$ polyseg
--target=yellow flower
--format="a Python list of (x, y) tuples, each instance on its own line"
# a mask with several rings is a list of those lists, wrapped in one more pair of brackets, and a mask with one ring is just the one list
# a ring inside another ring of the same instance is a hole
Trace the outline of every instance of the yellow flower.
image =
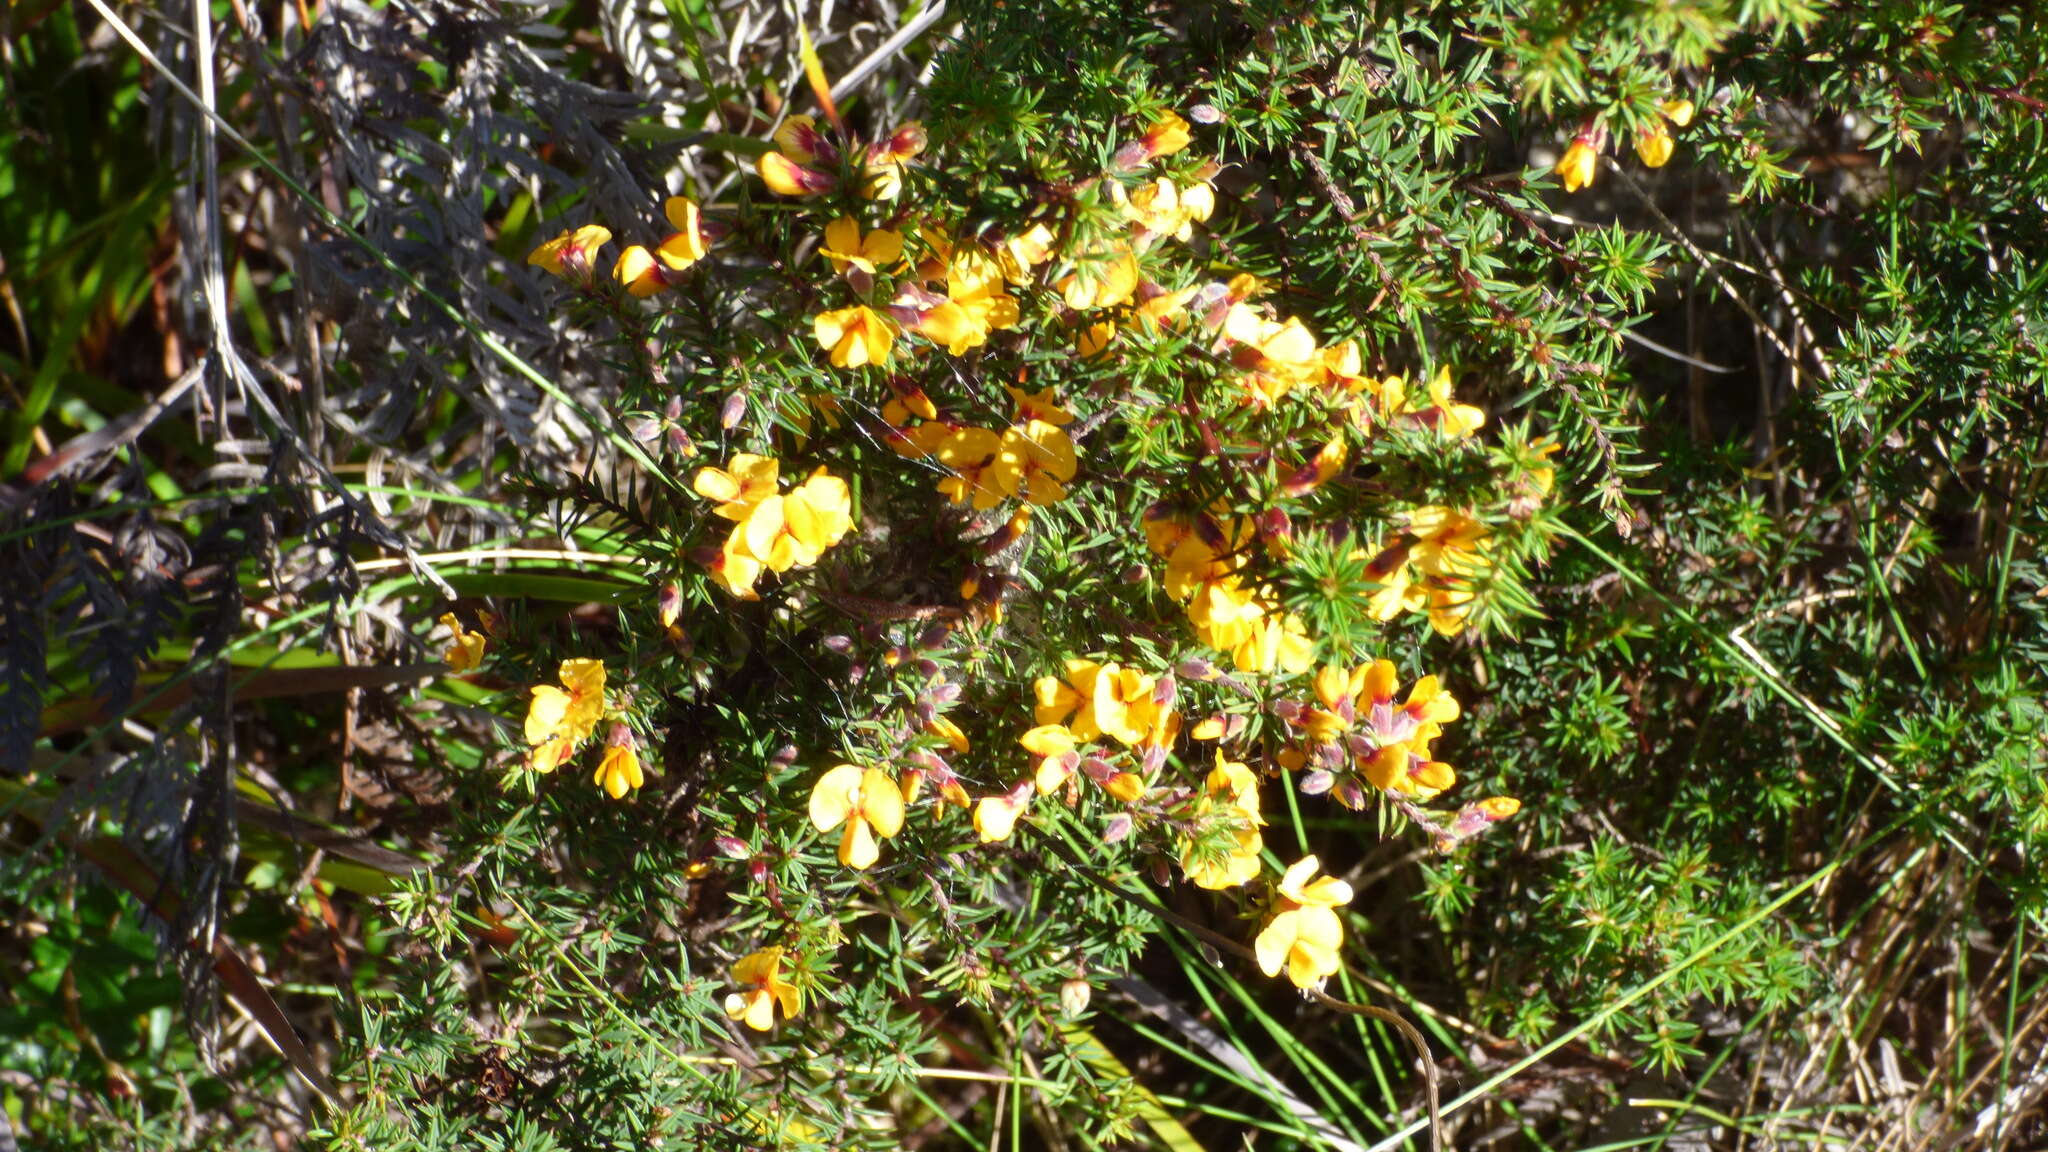
[(701, 496), (719, 503), (713, 514), (743, 523), (759, 504), (777, 493), (778, 463), (774, 458), (745, 453), (734, 455), (728, 470), (709, 466), (699, 470), (692, 487)]
[(1250, 640), (1265, 618), (1265, 608), (1236, 576), (1203, 581), (1187, 605), (1187, 616), (1204, 645), (1224, 651), (1233, 651)]
[(787, 495), (777, 494), (778, 463), (772, 458), (737, 453), (728, 469), (708, 467), (699, 470), (692, 487), (700, 495), (720, 503), (713, 514), (736, 522), (710, 571), (715, 580), (742, 599), (757, 599), (752, 587), (764, 568), (778, 573), (815, 564), (824, 551), (841, 540), (852, 527), (850, 490), (845, 482), (820, 468)]
[(921, 154), (927, 143), (927, 135), (922, 125), (914, 120), (900, 126), (891, 137), (869, 148), (863, 158), (864, 177), (861, 193), (867, 199), (894, 200), (901, 192), (904, 169), (908, 161)]
[(1423, 506), (1409, 512), (1408, 531), (1415, 539), (1408, 556), (1423, 573), (1439, 576), (1471, 576), (1484, 571), (1490, 564), (1486, 554), (1492, 543), (1490, 530), (1481, 522), (1465, 512), (1441, 506)]
[(1149, 159), (1176, 153), (1187, 147), (1192, 138), (1188, 123), (1177, 114), (1169, 111), (1162, 118), (1151, 125), (1141, 139)]
[(594, 777), (594, 783), (601, 787), (614, 799), (621, 799), (628, 790), (636, 790), (644, 784), (644, 777), (640, 760), (629, 739), (628, 743), (608, 745)]
[(1474, 594), (1468, 581), (1456, 578), (1431, 578), (1425, 582), (1427, 594), (1426, 609), (1429, 622), (1435, 632), (1446, 637), (1457, 635), (1464, 629), (1474, 605)]
[(1650, 168), (1660, 168), (1668, 163), (1674, 152), (1674, 141), (1669, 131), (1662, 122), (1657, 122), (1642, 128), (1635, 139), (1635, 149), (1643, 164)]
[(1269, 407), (1297, 385), (1310, 382), (1321, 369), (1321, 355), (1313, 335), (1295, 316), (1281, 321), (1267, 320), (1246, 304), (1233, 304), (1225, 314), (1224, 334), (1235, 343), (1231, 361), (1247, 373), (1240, 379), (1252, 402)]
[(1658, 107), (1661, 114), (1675, 126), (1683, 128), (1689, 125), (1695, 115), (1695, 106), (1691, 100), (1680, 98), (1672, 98), (1659, 103)]
[(452, 642), (443, 655), (452, 672), (461, 673), (474, 670), (480, 665), (486, 646), (486, 637), (480, 632), (468, 632), (451, 612), (440, 616), (439, 622), (450, 630)]
[(779, 152), (771, 152), (763, 155), (757, 163), (757, 171), (770, 190), (779, 195), (799, 197), (813, 196), (831, 191), (836, 185), (836, 179), (829, 174), (803, 166)]
[(898, 264), (902, 256), (903, 238), (900, 233), (878, 228), (863, 237), (857, 222), (849, 217), (839, 217), (826, 226), (821, 253), (833, 262), (835, 271), (843, 272), (850, 266), (872, 275), (883, 267)]
[(1001, 502), (1005, 494), (999, 483), (995, 467), (1003, 446), (1002, 438), (988, 429), (962, 426), (954, 429), (936, 447), (934, 455), (952, 474), (940, 481), (938, 488), (954, 505), (970, 502), (975, 510), (986, 510)]
[[(1336, 665), (1322, 667), (1313, 681), (1319, 707), (1299, 708), (1288, 714), (1288, 723), (1304, 731), (1305, 746), (1290, 751), (1297, 765), (1313, 759), (1325, 771), (1346, 763), (1373, 788), (1427, 801), (1456, 782), (1452, 767), (1432, 758), (1429, 744), (1441, 734), (1442, 726), (1461, 715), (1458, 703), (1432, 674), (1417, 681), (1405, 703), (1395, 706), (1398, 673), (1391, 661), (1380, 659), (1348, 671)], [(1354, 808), (1361, 806), (1364, 795), (1352, 784), (1338, 792), (1339, 799)]]
[(1181, 314), (1200, 291), (1200, 285), (1192, 285), (1176, 291), (1168, 291), (1148, 283), (1140, 287), (1140, 300), (1134, 311), (1140, 329), (1155, 333)]
[(1003, 433), (993, 472), (995, 486), (1007, 495), (1020, 496), (1032, 505), (1043, 506), (1058, 502), (1067, 495), (1065, 483), (1073, 478), (1078, 468), (1075, 449), (1069, 436), (1056, 424), (1032, 419), (1021, 427), (1011, 427)]
[(664, 213), (674, 232), (663, 240), (654, 254), (670, 270), (679, 272), (688, 268), (703, 258), (708, 252), (709, 241), (703, 230), (700, 209), (695, 201), (687, 197), (676, 196), (667, 198), (664, 204)]
[(729, 1017), (738, 1020), (757, 1031), (769, 1031), (774, 1021), (775, 1007), (779, 1004), (786, 1019), (795, 1017), (801, 1011), (801, 996), (796, 988), (782, 979), (780, 971), (784, 948), (776, 946), (754, 952), (736, 962), (731, 969), (732, 980), (744, 990), (727, 995), (724, 1006)]
[(1111, 184), (1111, 196), (1121, 213), (1142, 232), (1171, 237), (1184, 242), (1191, 237), (1193, 221), (1206, 219), (1213, 211), (1214, 201), (1213, 190), (1206, 184), (1196, 184), (1185, 190), (1166, 177), (1160, 177), (1127, 193), (1120, 184)]
[(1254, 949), (1261, 969), (1268, 976), (1276, 976), (1284, 966), (1292, 983), (1300, 989), (1318, 988), (1341, 967), (1342, 925), (1334, 909), (1348, 903), (1353, 895), (1348, 884), (1329, 876), (1310, 881), (1320, 865), (1316, 857), (1310, 854), (1288, 869), (1277, 887), (1273, 915), (1255, 941)]
[(1127, 747), (1162, 739), (1177, 723), (1177, 716), (1155, 698), (1156, 679), (1131, 669), (1084, 660), (1068, 660), (1065, 679), (1044, 676), (1034, 683), (1035, 721), (1042, 726), (1064, 724), (1076, 742), (1085, 742), (1105, 734)]
[(1554, 169), (1562, 180), (1565, 191), (1570, 194), (1588, 186), (1593, 182), (1598, 167), (1598, 155), (1591, 141), (1583, 134), (1574, 139)]
[(858, 870), (872, 866), (880, 856), (876, 837), (891, 838), (902, 829), (905, 802), (898, 784), (881, 770), (843, 763), (828, 771), (815, 785), (808, 804), (811, 822), (822, 833), (844, 826), (838, 849), (840, 863)]
[(894, 324), (867, 306), (858, 305), (821, 314), (813, 319), (815, 337), (820, 345), (828, 350), (830, 362), (839, 368), (858, 368), (869, 364), (880, 365), (887, 363), (895, 337)]
[(1265, 673), (1277, 669), (1289, 674), (1300, 674), (1312, 665), (1313, 645), (1298, 617), (1293, 615), (1267, 614), (1246, 639), (1232, 649), (1233, 661), (1237, 670), (1249, 673)]
[(1209, 819), (1230, 820), (1234, 841), (1231, 852), (1219, 859), (1197, 860), (1192, 841), (1184, 845), (1180, 864), (1191, 882), (1204, 889), (1219, 890), (1239, 886), (1256, 877), (1261, 869), (1260, 855), (1263, 845), (1259, 828), (1266, 823), (1261, 814), (1257, 777), (1246, 765), (1225, 760), (1219, 751), (1196, 807), (1196, 820)]
[(1348, 447), (1340, 432), (1331, 436), (1310, 461), (1284, 480), (1280, 489), (1285, 495), (1299, 497), (1316, 489), (1340, 473), (1348, 460)]
[(593, 224), (562, 232), (557, 237), (538, 246), (529, 256), (527, 262), (571, 282), (586, 283), (590, 280), (595, 253), (611, 240), (609, 229)]
[(965, 733), (954, 721), (943, 715), (935, 715), (925, 726), (925, 732), (940, 739), (957, 752), (965, 753), (970, 750), (971, 744)]
[(614, 278), (635, 298), (646, 298), (669, 287), (652, 253), (644, 246), (634, 245), (623, 250), (613, 269)]
[(1009, 793), (1003, 795), (984, 797), (976, 803), (972, 816), (972, 821), (981, 843), (991, 843), (1007, 839), (1013, 832), (1015, 823), (1028, 806), (1032, 793), (1032, 784), (1026, 782), (1020, 784)]
[(1004, 239), (998, 249), (997, 258), (1005, 280), (1012, 285), (1022, 285), (1033, 279), (1033, 269), (1049, 260), (1053, 252), (1055, 240), (1054, 233), (1046, 224), (1041, 223), (1033, 225), (1020, 234)]
[(852, 527), (850, 489), (844, 480), (829, 475), (822, 466), (783, 499), (781, 511), (782, 528), (767, 556), (756, 555), (779, 573), (793, 565), (809, 566), (815, 563), (825, 550), (840, 541)]
[(838, 150), (816, 127), (815, 118), (807, 115), (791, 115), (775, 131), (773, 139), (779, 150), (795, 163), (808, 164), (819, 162), (837, 162)]
[(1485, 424), (1485, 413), (1477, 407), (1457, 404), (1453, 396), (1451, 371), (1448, 365), (1440, 365), (1426, 387), (1429, 403), (1422, 407), (1415, 406), (1406, 381), (1401, 377), (1389, 377), (1382, 385), (1382, 397), (1388, 411), (1394, 415), (1412, 417), (1416, 422), (1434, 426), (1453, 439), (1468, 438)]
[(591, 659), (570, 659), (562, 662), (557, 672), (562, 687), (548, 685), (534, 686), (523, 733), (530, 747), (530, 762), (537, 771), (554, 771), (573, 756), (577, 746), (591, 735), (603, 713), (606, 672), (602, 661)]
[(1381, 748), (1365, 767), (1365, 777), (1375, 788), (1427, 801), (1455, 784), (1455, 773), (1451, 766), (1443, 762), (1419, 758), (1404, 746), (1392, 745)]
[(1114, 321), (1105, 319), (1083, 326), (1076, 336), (1076, 354), (1083, 359), (1095, 359), (1106, 352), (1117, 330), (1117, 325)]
[(1135, 292), (1139, 281), (1139, 271), (1134, 253), (1126, 247), (1119, 251), (1089, 259), (1079, 264), (1074, 272), (1060, 279), (1055, 285), (1070, 308), (1084, 310), (1112, 307), (1128, 301)]
[(707, 567), (708, 572), (716, 583), (741, 600), (759, 600), (759, 595), (754, 590), (754, 585), (766, 568), (760, 561), (746, 552), (743, 534), (736, 528), (729, 536), (718, 555)]
[(1140, 138), (1123, 144), (1112, 159), (1116, 168), (1127, 171), (1141, 166), (1152, 159), (1181, 151), (1191, 142), (1191, 136), (1186, 121), (1170, 110), (1159, 120), (1152, 124)]
[(1015, 328), (1021, 320), (1021, 309), (1016, 298), (1006, 294), (1000, 260), (979, 249), (964, 248), (953, 254), (947, 266), (948, 296), (966, 314), (980, 334), (975, 343), (984, 342), (988, 331)]
[(1016, 408), (1015, 420), (1019, 423), (1027, 423), (1031, 421), (1042, 421), (1064, 427), (1075, 419), (1074, 415), (1060, 406), (1049, 387), (1036, 394), (1029, 393), (1019, 387), (1005, 386)]

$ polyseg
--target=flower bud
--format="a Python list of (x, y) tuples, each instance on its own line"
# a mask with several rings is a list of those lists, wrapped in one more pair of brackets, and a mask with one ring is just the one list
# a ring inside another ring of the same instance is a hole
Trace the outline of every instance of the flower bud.
[(1327, 770), (1317, 769), (1304, 775), (1299, 784), (1299, 791), (1305, 795), (1319, 795), (1329, 792), (1335, 784), (1335, 777)]
[(713, 840), (717, 850), (723, 855), (732, 859), (747, 859), (752, 855), (751, 848), (745, 841), (730, 835), (719, 835)]
[(1070, 1017), (1077, 1017), (1087, 1010), (1091, 995), (1090, 985), (1084, 980), (1077, 978), (1065, 981), (1060, 987), (1059, 998), (1063, 1012)]
[(1102, 837), (1102, 843), (1106, 845), (1119, 842), (1127, 837), (1133, 829), (1135, 823), (1127, 813), (1119, 813), (1108, 822)]
[(1362, 786), (1355, 780), (1348, 777), (1339, 781), (1334, 791), (1337, 799), (1348, 808), (1358, 812), (1366, 808), (1366, 797)]

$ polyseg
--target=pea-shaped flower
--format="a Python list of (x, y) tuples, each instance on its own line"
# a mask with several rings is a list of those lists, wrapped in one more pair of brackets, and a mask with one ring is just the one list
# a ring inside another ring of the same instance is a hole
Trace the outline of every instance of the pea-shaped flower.
[(735, 963), (731, 970), (732, 980), (743, 989), (727, 995), (724, 1006), (730, 1018), (743, 1021), (748, 1027), (765, 1032), (772, 1027), (776, 1008), (779, 1003), (785, 1017), (795, 1017), (801, 1009), (801, 995), (795, 987), (782, 978), (781, 969), (784, 949), (778, 946), (763, 949), (747, 955)]
[(811, 821), (821, 833), (844, 826), (838, 850), (840, 863), (857, 870), (869, 868), (879, 857), (877, 838), (893, 837), (901, 830), (904, 814), (903, 794), (893, 778), (877, 769), (842, 763), (828, 771), (815, 785), (808, 804)]
[(1339, 954), (1343, 929), (1334, 908), (1349, 903), (1353, 893), (1348, 883), (1329, 876), (1311, 881), (1319, 866), (1318, 858), (1310, 854), (1289, 868), (1278, 885), (1272, 917), (1256, 939), (1254, 948), (1261, 969), (1269, 976), (1277, 975), (1284, 965), (1292, 982), (1300, 989), (1317, 988), (1342, 965)]

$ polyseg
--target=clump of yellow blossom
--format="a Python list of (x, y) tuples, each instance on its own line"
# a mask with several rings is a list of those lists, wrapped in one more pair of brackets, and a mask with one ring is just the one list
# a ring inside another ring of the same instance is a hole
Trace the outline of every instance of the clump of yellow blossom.
[[(1016, 409), (1013, 424), (1001, 431), (931, 418), (938, 414), (920, 392), (913, 401), (900, 398), (889, 401), (880, 414), (888, 425), (886, 442), (902, 456), (933, 459), (947, 470), (937, 489), (953, 503), (969, 505), (981, 512), (1014, 498), (1039, 507), (1056, 503), (1066, 498), (1069, 484), (1078, 473), (1078, 451), (1064, 427), (1075, 418), (1055, 401), (1049, 389), (1035, 395), (1011, 386), (1009, 391)], [(924, 421), (911, 422), (915, 415), (925, 415)]]
[(1226, 853), (1204, 856), (1199, 849), (1200, 834), (1184, 836), (1180, 864), (1188, 879), (1200, 888), (1218, 890), (1241, 886), (1261, 873), (1262, 827), (1266, 822), (1261, 814), (1257, 777), (1246, 764), (1228, 761), (1219, 751), (1201, 794), (1197, 797), (1191, 819), (1198, 828), (1221, 825), (1229, 839)]
[(1430, 747), (1447, 723), (1460, 716), (1460, 706), (1432, 674), (1417, 681), (1404, 704), (1394, 704), (1399, 674), (1391, 661), (1382, 659), (1347, 670), (1337, 665), (1324, 665), (1313, 679), (1315, 705), (1285, 702), (1275, 711), (1302, 736), (1300, 744), (1283, 752), (1280, 763), (1290, 769), (1309, 768), (1302, 790), (1314, 793), (1332, 790), (1348, 808), (1364, 808), (1366, 786), (1394, 795), (1427, 801), (1453, 785), (1456, 776), (1450, 765), (1434, 760)]
[(1277, 669), (1291, 674), (1305, 671), (1312, 661), (1313, 646), (1298, 617), (1280, 610), (1270, 590), (1244, 580), (1258, 533), (1250, 518), (1204, 515), (1182, 516), (1161, 505), (1147, 512), (1144, 527), (1151, 550), (1167, 561), (1162, 583), (1167, 594), (1185, 603), (1188, 620), (1203, 643), (1230, 654), (1238, 671), (1262, 673)]
[(591, 736), (604, 713), (606, 670), (600, 659), (565, 659), (557, 670), (561, 686), (545, 685), (533, 687), (523, 732), (530, 747), (529, 762), (536, 771), (551, 772), (570, 760), (582, 742)]
[(775, 1009), (779, 1005), (785, 1018), (794, 1018), (801, 1011), (801, 996), (797, 988), (783, 979), (781, 969), (785, 949), (773, 946), (749, 954), (735, 963), (730, 971), (733, 982), (741, 986), (741, 991), (728, 994), (723, 1005), (729, 1017), (741, 1021), (754, 1030), (768, 1032), (774, 1023)]
[[(844, 158), (841, 148), (811, 116), (795, 115), (788, 117), (774, 135), (778, 150), (763, 154), (757, 165), (757, 171), (772, 192), (783, 196), (808, 197), (832, 192), (839, 187)], [(865, 199), (888, 200), (900, 196), (905, 166), (925, 149), (927, 138), (921, 124), (908, 121), (887, 138), (872, 145), (854, 144), (856, 189)]]
[(727, 468), (705, 467), (698, 472), (692, 487), (701, 496), (719, 503), (713, 514), (735, 523), (710, 570), (714, 580), (742, 599), (758, 599), (752, 587), (763, 571), (782, 572), (815, 564), (824, 551), (844, 537), (852, 526), (850, 490), (844, 481), (827, 473), (823, 466), (785, 495), (778, 491), (779, 463), (773, 458), (743, 453), (735, 455)]

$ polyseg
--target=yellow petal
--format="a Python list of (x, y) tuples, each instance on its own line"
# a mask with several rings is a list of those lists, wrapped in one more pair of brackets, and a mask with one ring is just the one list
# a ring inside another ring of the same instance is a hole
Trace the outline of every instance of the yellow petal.
[(557, 736), (560, 731), (571, 700), (570, 694), (560, 688), (545, 685), (534, 687), (524, 727), (525, 737), (529, 745), (539, 745)]
[(859, 800), (861, 813), (879, 835), (891, 838), (900, 831), (904, 817), (904, 799), (900, 788), (890, 776), (878, 769), (868, 767), (862, 775)]
[(863, 771), (858, 765), (842, 764), (831, 769), (815, 784), (809, 800), (809, 813), (812, 824), (821, 832), (828, 831), (845, 821), (854, 811)]
[(784, 528), (784, 496), (771, 496), (755, 507), (744, 523), (739, 526), (747, 552), (755, 558), (771, 565), (776, 542)]
[(1293, 947), (1295, 912), (1284, 911), (1274, 916), (1254, 940), (1254, 952), (1261, 970), (1269, 977), (1279, 973)]
[(731, 474), (715, 467), (706, 467), (699, 470), (693, 482), (693, 490), (699, 495), (714, 502), (725, 503), (735, 501), (742, 495), (741, 482)]
[(982, 843), (989, 843), (1007, 839), (1011, 834), (1022, 807), (1003, 796), (984, 797), (977, 803), (971, 819)]
[(848, 820), (838, 848), (838, 858), (843, 865), (858, 870), (864, 870), (874, 864), (879, 858), (879, 847), (867, 821), (857, 815)]

